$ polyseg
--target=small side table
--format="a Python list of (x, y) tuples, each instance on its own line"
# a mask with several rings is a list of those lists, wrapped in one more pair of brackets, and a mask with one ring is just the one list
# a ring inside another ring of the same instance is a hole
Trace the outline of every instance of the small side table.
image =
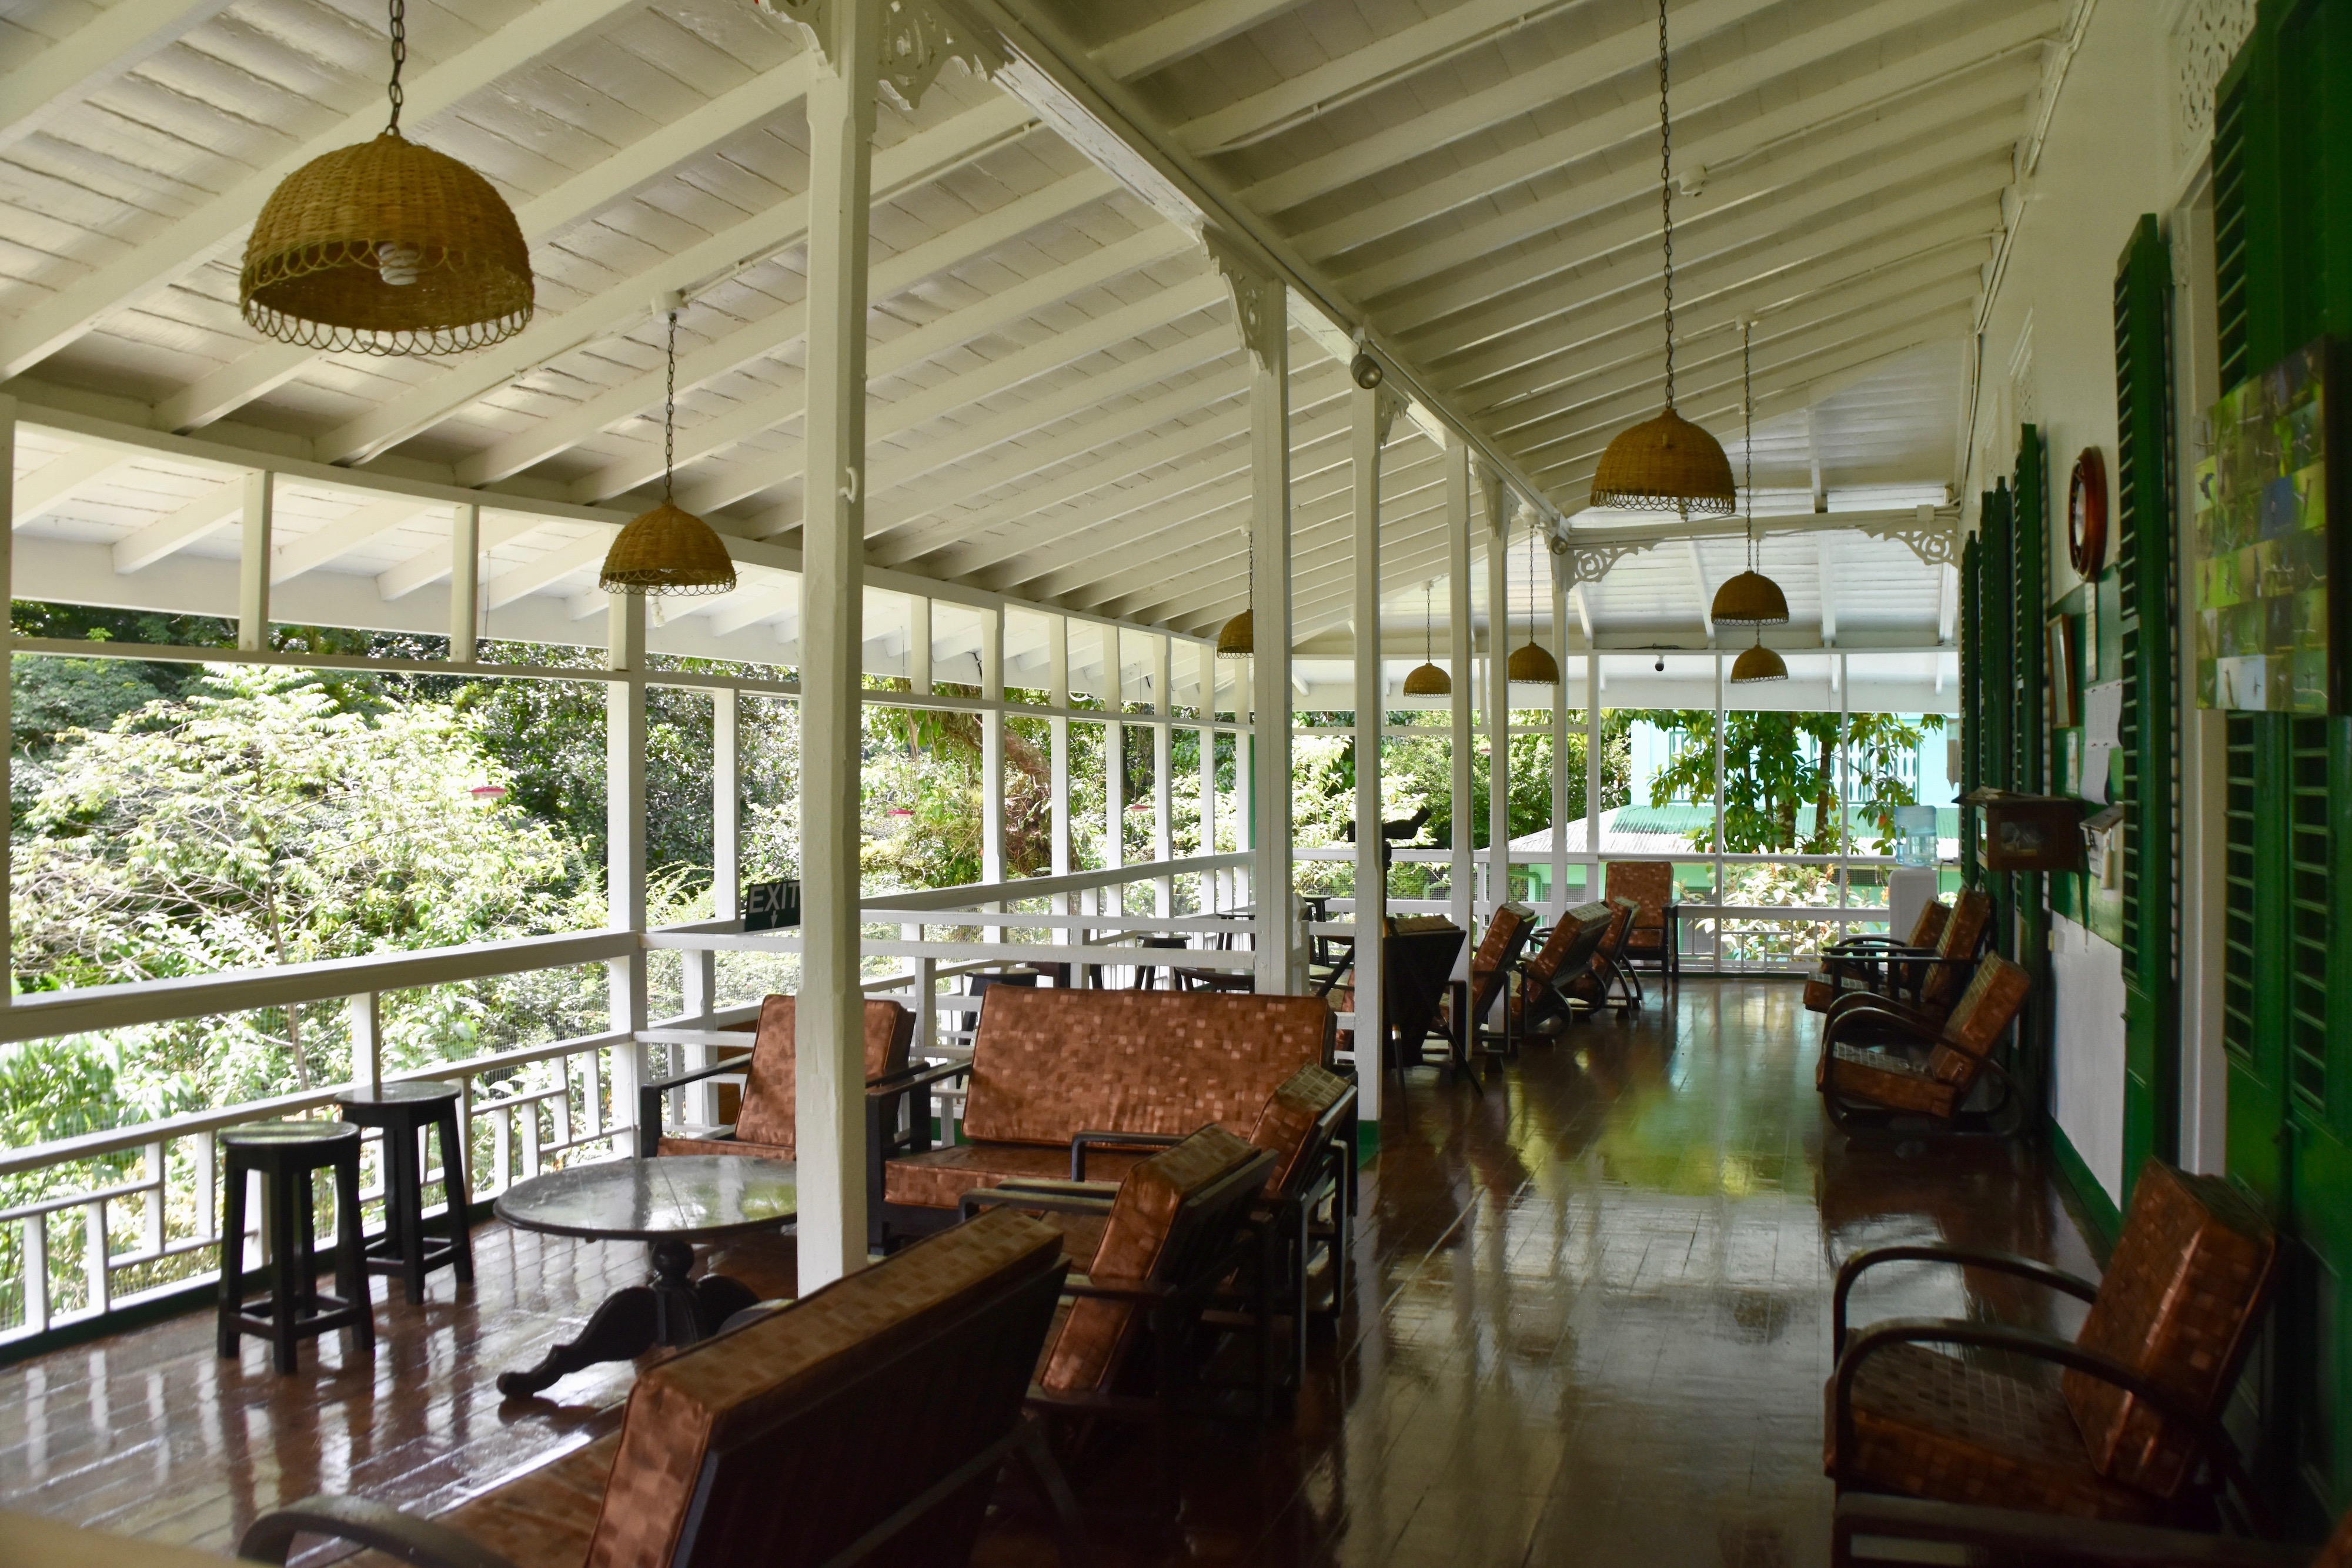
[[(382, 1129), (384, 1161), (385, 1231), (364, 1249), (366, 1271), (401, 1279), (408, 1303), (423, 1302), (427, 1272), (449, 1265), (461, 1284), (475, 1279), (467, 1212), (470, 1195), (459, 1114), (460, 1085), (442, 1081), (405, 1081), (351, 1091), (335, 1101), (345, 1124)], [(425, 1233), (422, 1140), (427, 1130), (438, 1134), (446, 1205), (443, 1236), (430, 1239)]]
[[(226, 1166), (217, 1348), (223, 1358), (236, 1358), (243, 1333), (255, 1333), (271, 1339), (275, 1368), (283, 1375), (297, 1371), (298, 1341), (340, 1329), (351, 1331), (353, 1350), (373, 1354), (372, 1301), (362, 1263), (363, 1243), (359, 1195), (360, 1129), (345, 1123), (284, 1122), (230, 1128), (218, 1135)], [(331, 1168), (336, 1187), (337, 1296), (318, 1292), (312, 1173)], [(244, 1260), (247, 1176), (258, 1174), (263, 1187), (263, 1233), (269, 1255), (270, 1295), (248, 1304)]]

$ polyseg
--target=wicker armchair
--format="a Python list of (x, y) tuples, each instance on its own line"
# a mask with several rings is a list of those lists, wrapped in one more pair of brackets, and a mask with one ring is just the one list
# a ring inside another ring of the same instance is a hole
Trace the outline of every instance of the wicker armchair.
[(1595, 901), (1570, 908), (1554, 925), (1540, 949), (1523, 962), (1517, 996), (1513, 1000), (1521, 1038), (1552, 1018), (1571, 1019), (1593, 1008), (1589, 992), (1603, 943), (1614, 928), (1621, 913), (1603, 902)]
[(1486, 1021), (1503, 995), (1535, 928), (1534, 910), (1521, 904), (1506, 903), (1492, 912), (1485, 936), (1472, 956), (1469, 978), (1450, 986), (1446, 1015), (1440, 1025), (1454, 1038), (1467, 1040), (1498, 1040), (1504, 1054), (1512, 1049), (1514, 1037), (1508, 1008), (1501, 1009), (1504, 1024), (1499, 1031), (1487, 1029)]
[(1840, 1500), (1833, 1517), (1832, 1568), (1882, 1561), (1911, 1564), (1921, 1561), (1916, 1543), (1933, 1543), (1969, 1553), (1968, 1561), (2072, 1568), (2352, 1568), (2352, 1515), (2348, 1515), (2327, 1543), (2317, 1550), (2303, 1545), (2151, 1526), (2063, 1518), (2022, 1511), (1858, 1493)]
[(1626, 934), (1622, 962), (1654, 964), (1661, 977), (1673, 977), (1677, 971), (1675, 946), (1677, 915), (1672, 863), (1664, 861), (1608, 862), (1604, 872), (1603, 898), (1612, 904), (1630, 897), (1639, 907)]
[(2021, 967), (1995, 955), (1987, 955), (1960, 999), (1940, 1024), (1931, 1028), (1915, 1010), (1864, 995), (1842, 999), (1824, 1025), (1816, 1081), (1832, 1120), (1843, 1127), (1874, 1116), (1925, 1115), (1955, 1125), (1979, 1082), (1990, 1074), (2003, 1092), (1988, 1110), (1971, 1113), (1971, 1121), (1997, 1130), (2000, 1115), (2015, 1103), (1995, 1053), (2031, 991), (2031, 977)]
[[(1827, 1388), (1826, 1468), (1836, 1487), (2124, 1521), (2158, 1522), (2187, 1517), (2224, 1491), (2236, 1494), (2256, 1530), (2267, 1533), (2268, 1521), (2219, 1419), (2261, 1319), (2278, 1263), (2277, 1238), (2250, 1202), (2220, 1177), (2189, 1176), (2152, 1159), (2142, 1170), (2114, 1258), (2099, 1286), (2014, 1255), (1937, 1247), (1894, 1247), (1858, 1253), (1841, 1267), (1832, 1300), (1836, 1370)], [(1934, 1261), (2011, 1273), (2093, 1303), (2075, 1340), (1984, 1322), (1895, 1319), (1848, 1334), (1848, 1299), (1855, 1282), (1873, 1268), (1894, 1261)], [(1998, 1351), (2065, 1369), (2054, 1385), (1927, 1347)]]
[[(1806, 985), (1806, 1005), (1829, 1015), (1860, 998), (1911, 1009), (1919, 1022), (1930, 1028), (1939, 1025), (1969, 982), (1990, 933), (1994, 909), (1990, 896), (1978, 889), (1966, 889), (1958, 895), (1933, 950), (1886, 951), (1885, 958), (1900, 957), (1903, 962), (1858, 967), (1840, 972), (1841, 989), (1826, 988), (1819, 976)], [(1884, 981), (1884, 988), (1874, 990), (1860, 983), (1872, 977)]]
[(1821, 968), (1807, 980), (1803, 999), (1810, 1011), (1823, 1011), (1833, 998), (1847, 990), (1859, 989), (1891, 995), (1898, 989), (1916, 989), (1923, 975), (1916, 973), (1916, 966), (1906, 965), (1899, 970), (1892, 967), (1902, 956), (1936, 949), (1951, 913), (1951, 906), (1937, 899), (1924, 905), (1907, 939), (1873, 936), (1849, 936), (1822, 948)]

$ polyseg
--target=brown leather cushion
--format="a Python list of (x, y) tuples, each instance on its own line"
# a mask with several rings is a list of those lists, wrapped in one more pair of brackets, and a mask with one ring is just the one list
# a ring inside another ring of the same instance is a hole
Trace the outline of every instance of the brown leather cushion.
[(1988, 955), (1980, 961), (1968, 988), (1952, 1009), (1940, 1035), (1944, 1045), (1980, 1059), (1990, 1054), (2031, 990), (2031, 977), (2025, 969), (1996, 955)]
[(1841, 1042), (1833, 1047), (1817, 1081), (1849, 1099), (1861, 1099), (1889, 1109), (1950, 1117), (1962, 1093), (1972, 1085), (1979, 1067), (1977, 1060), (1940, 1047), (1924, 1062), (1898, 1051), (1871, 1050)]
[[(1221, 1127), (1210, 1125), (1134, 1167), (1122, 1182), (1087, 1273), (1094, 1283), (1137, 1287), (1152, 1280), (1184, 1202), (1256, 1155), (1255, 1148)], [(1074, 1301), (1050, 1344), (1039, 1380), (1047, 1391), (1067, 1393), (1105, 1388), (1117, 1375), (1126, 1345), (1140, 1322), (1132, 1303), (1083, 1297)]]
[(1062, 1242), (1054, 1230), (1011, 1212), (992, 1212), (908, 1248), (885, 1262), (846, 1276), (780, 1312), (705, 1343), (642, 1373), (630, 1396), (587, 1568), (628, 1568), (672, 1561), (708, 1456), (775, 1423), (857, 1363), (878, 1359), (996, 1292), (1008, 1274), (1031, 1267), (1040, 1252), (1058, 1258)]
[[(780, 1157), (791, 1159), (795, 1144), (795, 997), (772, 994), (763, 1001), (740, 1108), (735, 1125), (739, 1138), (747, 1144), (765, 1145), (784, 1151)], [(914, 1022), (913, 1014), (900, 1003), (872, 998), (864, 1003), (865, 1075), (869, 1080), (903, 1070), (907, 1065)], [(749, 1153), (749, 1149), (736, 1148), (722, 1152)]]
[[(2110, 1520), (2145, 1520), (2155, 1509), (2153, 1498), (2099, 1475), (2058, 1389), (2010, 1377), (1924, 1346), (1899, 1344), (1876, 1352), (1864, 1364), (1854, 1386), (1855, 1449), (1844, 1472), (1852, 1482), (1923, 1498)], [(1833, 1471), (1837, 1437), (1832, 1407), (1824, 1442)]]
[[(621, 1435), (614, 1433), (506, 1482), (460, 1505), (436, 1521), (522, 1568), (583, 1568), (588, 1556)], [(383, 1552), (365, 1552), (345, 1560), (350, 1568), (397, 1568), (398, 1560)]]
[[(2128, 1365), (2199, 1409), (2213, 1413), (2227, 1396), (2268, 1291), (2278, 1251), (2274, 1233), (2248, 1200), (2221, 1177), (2189, 1176), (2151, 1158), (2141, 1169), (2121, 1236), (2077, 1343)], [(2084, 1374), (2068, 1372), (2063, 1391), (2101, 1473), (2159, 1497), (2171, 1497), (2188, 1474), (2194, 1451), (2185, 1434), (2126, 1394)]]
[(1674, 902), (1673, 863), (1661, 861), (1608, 862), (1604, 875), (1604, 897), (1612, 902), (1620, 897), (1632, 897), (1642, 906), (1634, 920), (1635, 930), (1662, 927), (1665, 904)]
[(665, 1134), (659, 1139), (656, 1152), (662, 1155), (747, 1155), (793, 1162), (795, 1151), (789, 1145), (751, 1143), (733, 1138), (678, 1136)]
[[(1973, 887), (1960, 892), (1936, 946), (1939, 956), (1965, 961), (1976, 954), (1991, 922), (1994, 908), (1989, 894)], [(1921, 988), (1922, 1004), (1939, 1009), (1948, 1005), (1959, 990), (1964, 963), (1944, 963), (1929, 966)]]
[(1275, 1088), (1300, 1067), (1323, 1061), (1331, 1010), (1321, 998), (1286, 996), (995, 988), (976, 1033), (964, 1126), (972, 1141), (1063, 1145), (1082, 1129), (1185, 1135), (1207, 1122), (1246, 1133)]
[(1255, 1146), (1276, 1153), (1278, 1160), (1265, 1189), (1268, 1197), (1285, 1195), (1294, 1185), (1313, 1179), (1312, 1170), (1306, 1168), (1310, 1136), (1318, 1121), (1349, 1092), (1351, 1085), (1338, 1075), (1319, 1066), (1309, 1066), (1292, 1075), (1268, 1099), (1250, 1138)]
[[(997, 1143), (975, 1143), (938, 1148), (886, 1162), (883, 1196), (887, 1203), (947, 1209), (958, 1208), (964, 1193), (1018, 1179), (1068, 1180), (1071, 1162), (1066, 1145), (1059, 1147)], [(1087, 1151), (1087, 1180), (1115, 1184), (1152, 1151), (1098, 1148)]]

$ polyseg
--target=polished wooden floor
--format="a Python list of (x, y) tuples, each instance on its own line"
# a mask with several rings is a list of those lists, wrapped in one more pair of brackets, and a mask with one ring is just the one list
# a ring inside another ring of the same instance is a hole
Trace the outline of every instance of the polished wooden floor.
[[(1483, 1090), (1419, 1072), (1365, 1171), (1357, 1314), (1315, 1347), (1312, 1378), (1294, 1416), (1270, 1432), (1202, 1426), (1188, 1458), (1182, 1515), (1173, 1530), (1102, 1521), (1097, 1542), (1105, 1563), (1716, 1564), (1743, 1568), (1825, 1562), (1830, 1494), (1819, 1463), (1829, 1289), (1838, 1260), (1861, 1246), (1932, 1239), (2013, 1249), (2087, 1271), (2094, 1262), (2044, 1159), (2011, 1145), (1849, 1144), (1825, 1126), (1810, 1083), (1815, 1024), (1785, 981), (1691, 981), (1632, 1023), (1592, 1022), (1491, 1072)], [(233, 1363), (213, 1355), (209, 1319), (181, 1319), (0, 1371), (0, 1505), (225, 1552), (255, 1513), (312, 1490), (350, 1490), (430, 1511), (613, 1427), (633, 1374), (625, 1364), (576, 1375), (541, 1401), (503, 1405), (491, 1380), (573, 1332), (590, 1306), (644, 1270), (638, 1249), (532, 1238), (492, 1225), (477, 1235), (480, 1281), (462, 1301), (444, 1274), (425, 1306), (383, 1305), (374, 1363), (352, 1367), (333, 1342), (290, 1379), (272, 1375), (257, 1339)], [(2070, 1333), (2074, 1321), (2030, 1291), (1932, 1269), (1902, 1267), (1871, 1290), (1863, 1315), (1989, 1312)], [(1141, 1455), (1112, 1449), (1078, 1475), (1081, 1490), (1110, 1514), (1138, 1500)], [(982, 1542), (987, 1565), (1052, 1561), (1042, 1539), (1015, 1519)]]

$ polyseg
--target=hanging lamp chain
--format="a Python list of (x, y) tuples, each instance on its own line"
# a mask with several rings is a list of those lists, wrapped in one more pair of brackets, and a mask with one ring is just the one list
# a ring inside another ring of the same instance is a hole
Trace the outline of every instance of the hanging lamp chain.
[(1661, 193), (1664, 266), (1663, 272), (1664, 314), (1665, 340), (1664, 401), (1669, 412), (1675, 407), (1674, 355), (1675, 348), (1674, 296), (1673, 208), (1667, 12), (1666, 0), (1660, 0), (1658, 69), (1661, 140)]
[(397, 135), (404, 101), (404, 92), (401, 78), (407, 53), (404, 20), (404, 0), (389, 0), (389, 30), (391, 69), (388, 89), (390, 113), (387, 134)]
[(668, 504), (673, 497), (674, 440), (676, 379), (676, 340), (678, 311), (672, 309), (667, 314), (667, 365), (664, 413), (665, 465), (664, 469), (664, 501)]
[(1741, 324), (1742, 335), (1744, 434), (1743, 444), (1744, 492), (1746, 505), (1746, 528), (1749, 571), (1757, 571), (1759, 559), (1753, 526), (1753, 474), (1752, 453), (1753, 431), (1752, 363), (1750, 350), (1752, 321), (1743, 318)]

